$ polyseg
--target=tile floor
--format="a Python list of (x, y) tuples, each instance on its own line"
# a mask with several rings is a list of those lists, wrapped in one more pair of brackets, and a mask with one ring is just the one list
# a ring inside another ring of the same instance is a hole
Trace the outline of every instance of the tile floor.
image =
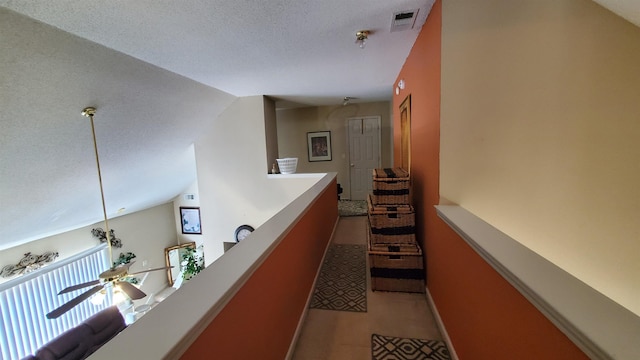
[[(372, 292), (370, 288), (370, 278), (367, 270), (367, 313), (362, 313), (313, 309), (309, 310), (293, 354), (292, 360), (371, 360), (371, 334), (376, 333), (382, 335), (437, 340), (443, 340), (424, 294), (416, 294), (392, 292)], [(332, 242), (366, 244), (366, 216), (341, 217)]]

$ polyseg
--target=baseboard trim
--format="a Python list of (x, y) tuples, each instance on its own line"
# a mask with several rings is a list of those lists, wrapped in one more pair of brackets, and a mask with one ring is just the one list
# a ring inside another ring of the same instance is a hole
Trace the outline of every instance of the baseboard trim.
[(443, 338), (443, 340), (446, 344), (450, 354), (451, 360), (459, 360), (459, 359), (449, 336), (445, 326), (440, 316), (434, 301), (427, 286), (426, 286), (425, 292), (428, 304), (430, 306), (436, 321), (438, 327)]
[[(285, 359), (287, 360), (291, 360), (293, 356), (294, 351), (299, 338), (307, 316), (309, 308), (319, 276), (320, 272), (322, 268), (322, 261), (319, 264), (313, 283), (310, 289), (304, 309), (299, 320), (295, 331), (293, 336), (287, 353)], [(326, 245), (322, 258), (323, 260), (327, 253), (329, 247), (335, 235), (340, 217), (338, 217), (335, 222), (330, 238)]]

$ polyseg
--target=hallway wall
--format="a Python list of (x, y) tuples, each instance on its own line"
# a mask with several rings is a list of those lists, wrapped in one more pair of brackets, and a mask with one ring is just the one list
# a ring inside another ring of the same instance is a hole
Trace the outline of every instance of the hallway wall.
[[(278, 146), (279, 157), (298, 157), (297, 173), (338, 172), (338, 181), (344, 190), (341, 199), (350, 199), (350, 176), (347, 119), (370, 116), (380, 116), (381, 128), (381, 161), (382, 167), (389, 167), (391, 163), (391, 144), (392, 140), (391, 125), (390, 102), (354, 103), (347, 105), (309, 107), (277, 110), (277, 137), (287, 141), (280, 140)], [(309, 162), (307, 148), (307, 132), (324, 131), (331, 131), (332, 161)]]
[(442, 90), (440, 192), (442, 197), (458, 204), (636, 314), (640, 315), (640, 175), (640, 121), (640, 29), (591, 1), (565, 0), (492, 1), (490, 7), (472, 0), (443, 3), (442, 52)]
[(437, 1), (396, 81), (404, 79), (407, 87), (393, 101), (395, 164), (400, 163), (400, 120), (398, 108), (407, 95), (411, 93), (411, 153), (413, 190), (417, 216), (417, 234), (426, 255), (427, 285), (460, 359), (536, 359), (553, 357), (560, 359), (586, 359), (585, 355), (543, 315), (489, 265), (437, 216), (433, 206), (440, 203), (440, 146), (441, 46), (442, 2)]

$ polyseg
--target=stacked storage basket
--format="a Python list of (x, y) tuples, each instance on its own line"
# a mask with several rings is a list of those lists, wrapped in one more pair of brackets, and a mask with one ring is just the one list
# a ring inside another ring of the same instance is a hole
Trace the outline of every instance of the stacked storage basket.
[(424, 292), (424, 277), (422, 252), (416, 241), (415, 232), (415, 212), (409, 201), (410, 189), (409, 173), (400, 168), (391, 169), (373, 169), (373, 194), (368, 197), (368, 218), (369, 222), (368, 241), (368, 251), (372, 290), (410, 292)]

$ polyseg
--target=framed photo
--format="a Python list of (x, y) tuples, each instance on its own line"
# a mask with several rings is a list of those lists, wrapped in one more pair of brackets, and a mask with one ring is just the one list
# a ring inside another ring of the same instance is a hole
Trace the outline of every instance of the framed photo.
[(182, 232), (184, 234), (202, 234), (201, 228), (200, 207), (180, 207), (180, 212)]
[(307, 132), (308, 152), (309, 162), (320, 161), (332, 161), (331, 140), (331, 135), (330, 131), (323, 131), (319, 132)]

